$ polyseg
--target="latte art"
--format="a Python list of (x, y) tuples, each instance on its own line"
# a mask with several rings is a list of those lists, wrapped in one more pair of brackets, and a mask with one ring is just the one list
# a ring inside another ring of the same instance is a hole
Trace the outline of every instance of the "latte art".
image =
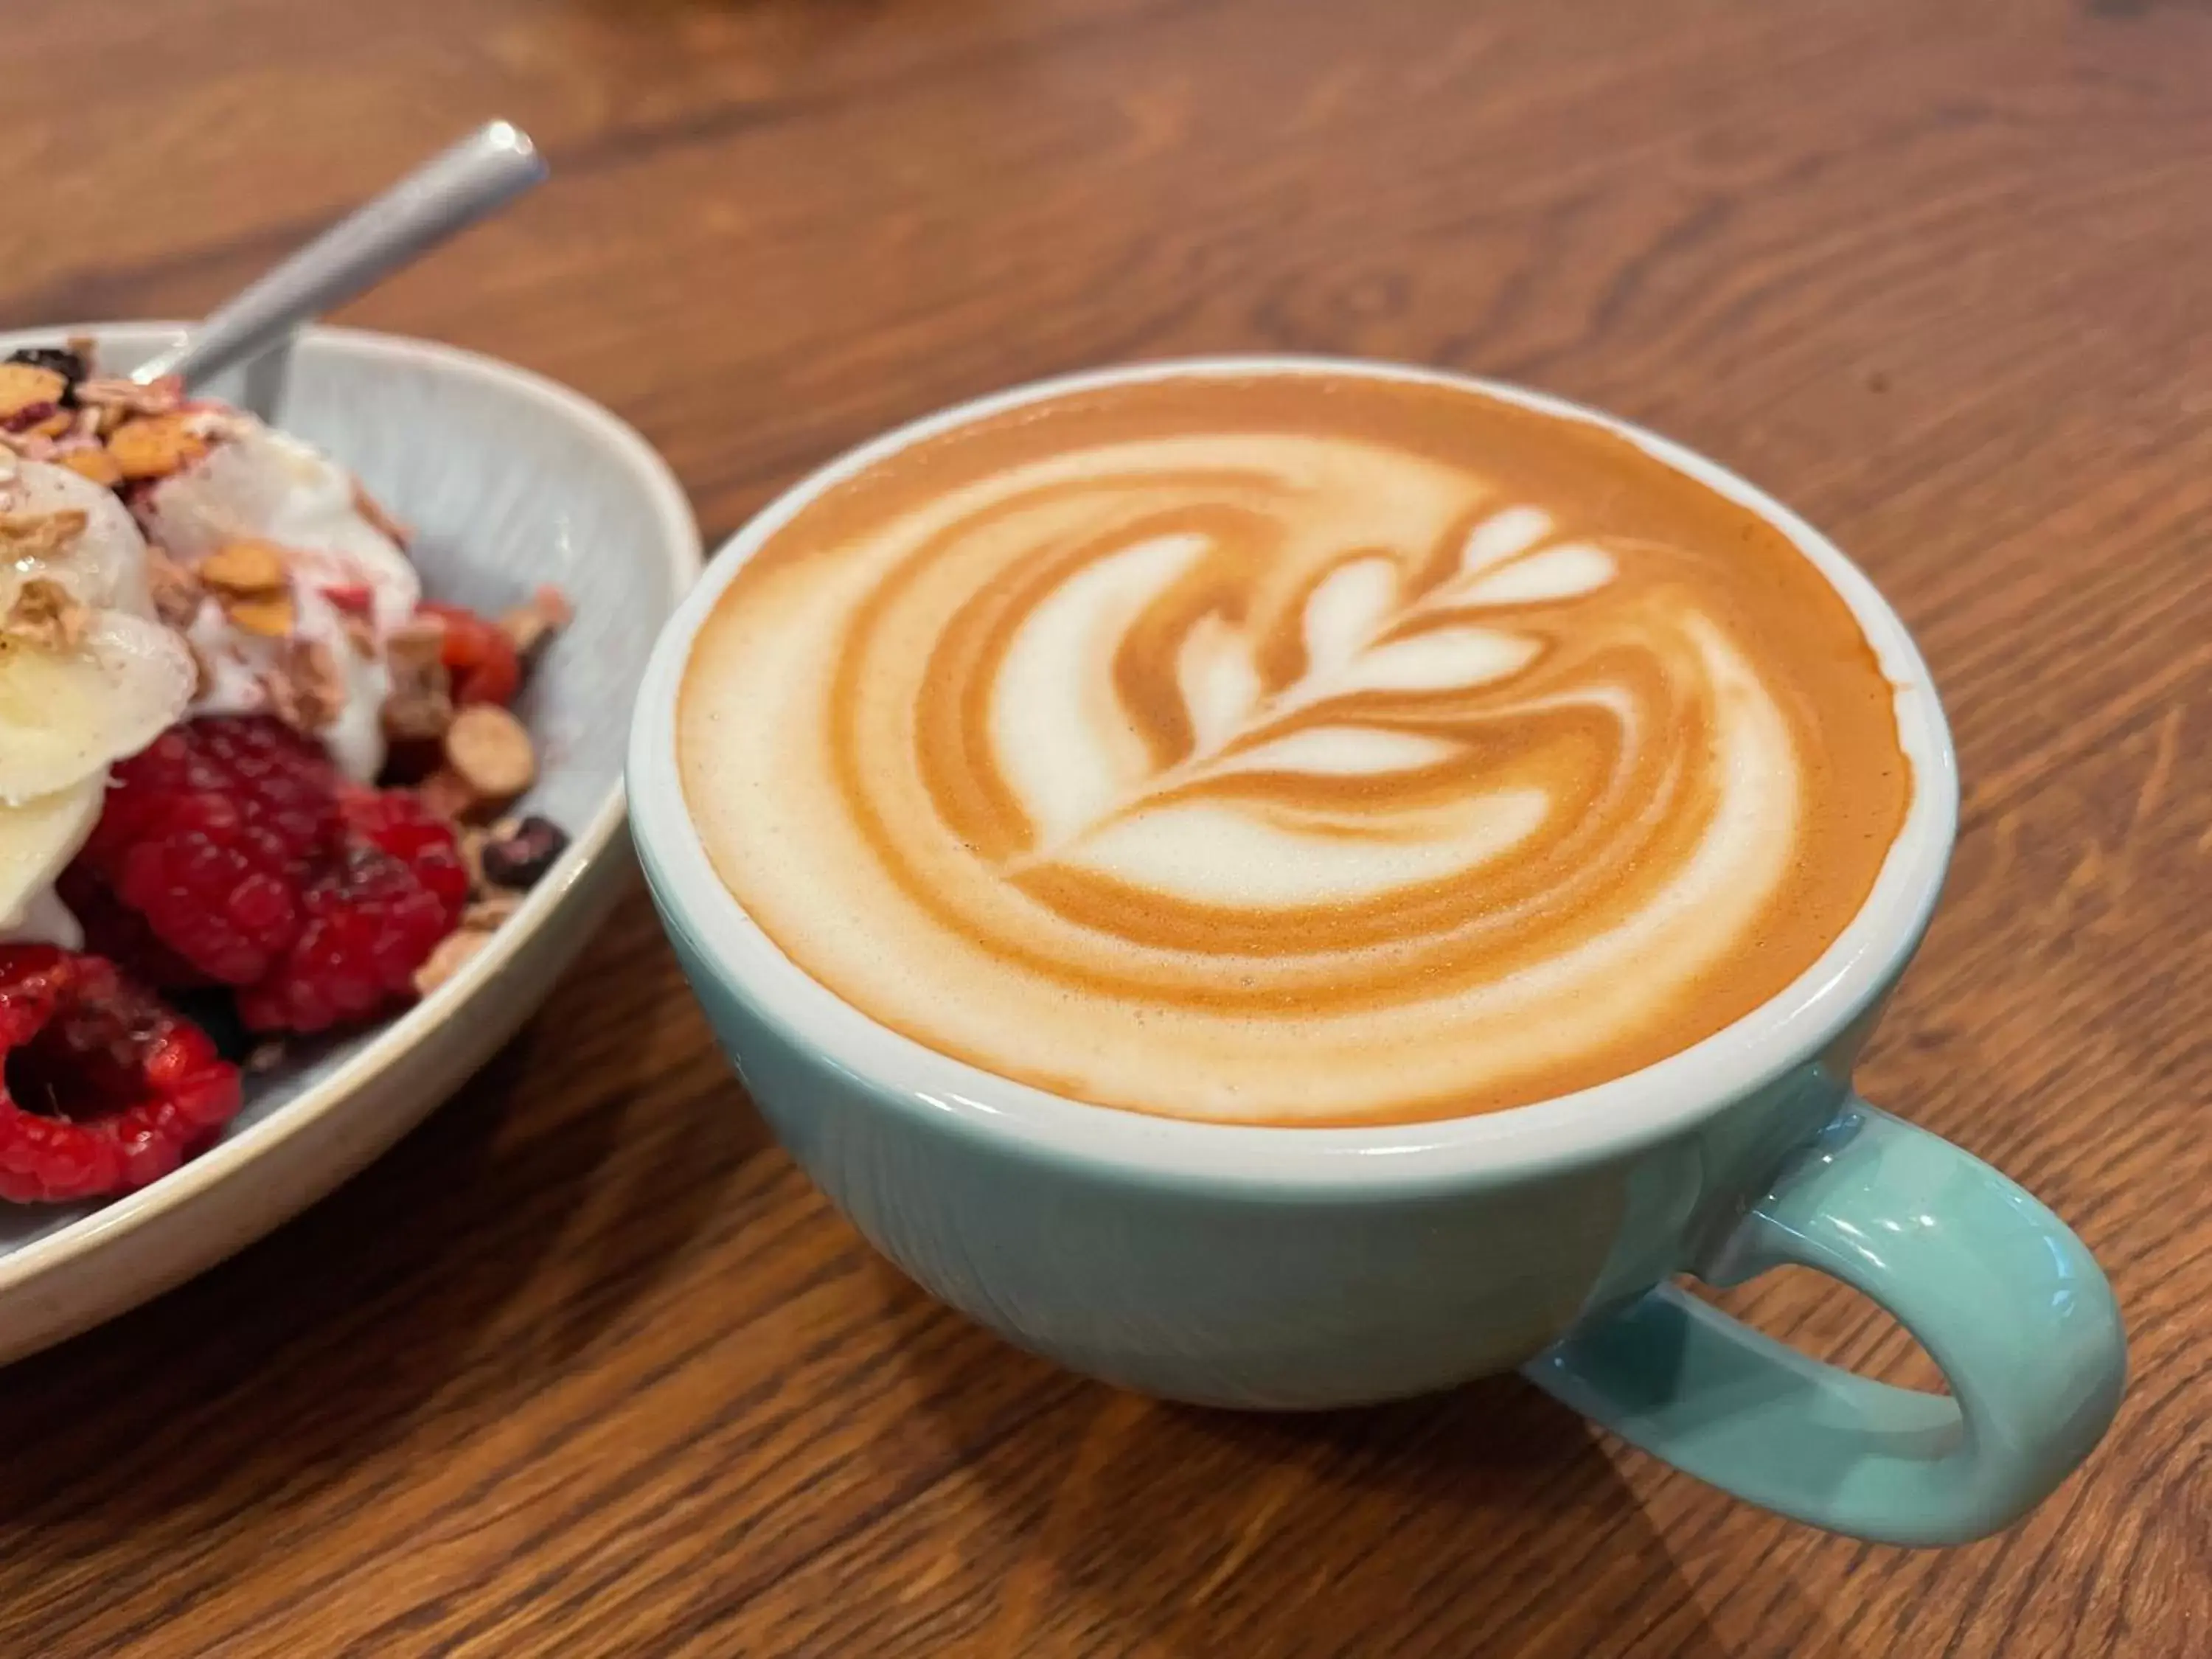
[(1018, 407), (915, 445), (802, 507), (739, 571), (695, 646), (678, 739), (687, 798), (719, 872), (775, 943), (831, 991), (889, 1027), (991, 1071), (1103, 1105), (1212, 1119), (1321, 1123), (1465, 1115), (1552, 1096), (1635, 1070), (1741, 1018), (1809, 967), (1863, 901), (1910, 799), (1888, 686), (1848, 609), (1801, 552), (1763, 520), (1602, 430), (1449, 386), (1321, 374), (1137, 382)]

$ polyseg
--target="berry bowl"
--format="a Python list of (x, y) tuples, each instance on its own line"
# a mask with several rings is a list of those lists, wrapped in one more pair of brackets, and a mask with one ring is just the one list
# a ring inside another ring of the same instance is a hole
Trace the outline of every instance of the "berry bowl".
[[(251, 1243), (356, 1173), (429, 1113), (522, 1024), (618, 896), (629, 866), (621, 775), (628, 712), (653, 640), (701, 567), (699, 535), (680, 486), (635, 432), (578, 394), (526, 372), (444, 344), (321, 327), (246, 368), (193, 391), (259, 416), (353, 473), (356, 507), (404, 544), (428, 613), (451, 612), (438, 684), (449, 706), (439, 771), (403, 802), (432, 801), (434, 784), (511, 760), (497, 739), (523, 740), (527, 792), (500, 806), (509, 820), (562, 829), (514, 890), (495, 890), (496, 915), (429, 975), (418, 1000), (257, 1054), (239, 1080), (244, 1103), (198, 1155), (118, 1196), (64, 1204), (0, 1204), (0, 1364), (54, 1343), (155, 1296)], [(495, 706), (471, 705), (465, 666), (452, 671), (453, 629), (544, 590), (564, 597), (568, 625), (535, 656), (518, 696), (512, 670)], [(0, 358), (92, 336), (103, 375), (120, 376), (179, 337), (177, 325), (131, 323), (0, 334)], [(72, 471), (97, 471), (146, 522), (149, 519), (120, 430), (98, 439), (125, 466), (77, 449)], [(215, 586), (217, 555), (251, 565), (229, 541), (187, 571), (209, 583), (206, 616), (246, 623), (246, 600)], [(118, 764), (94, 836), (67, 875), (93, 859), (131, 785)], [(64, 401), (88, 434), (100, 428), (94, 385), (72, 383)], [(174, 732), (128, 764), (182, 776)], [(353, 617), (355, 648), (391, 684), (402, 659), (374, 653)], [(405, 858), (423, 841), (419, 827), (378, 817), (362, 835), (410, 836)], [(510, 828), (501, 848), (471, 848), (479, 883), (498, 852), (530, 841)], [(200, 699), (211, 696), (210, 660), (195, 637)], [(178, 427), (150, 416), (135, 429), (143, 439)], [(395, 693), (378, 691), (390, 735)]]

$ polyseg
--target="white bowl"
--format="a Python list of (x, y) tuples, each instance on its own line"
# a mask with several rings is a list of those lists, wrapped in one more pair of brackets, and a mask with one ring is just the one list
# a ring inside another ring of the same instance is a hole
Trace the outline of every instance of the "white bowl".
[[(204, 389), (254, 407), (354, 469), (379, 501), (417, 532), (414, 550), (430, 596), (496, 611), (550, 580), (574, 601), (576, 623), (549, 649), (518, 708), (541, 746), (542, 778), (520, 810), (543, 813), (571, 833), (570, 848), (485, 949), (435, 994), (401, 1015), (247, 1083), (247, 1104), (218, 1145), (145, 1190), (101, 1204), (58, 1207), (0, 1206), (0, 1364), (54, 1343), (154, 1297), (250, 1243), (357, 1171), (427, 1115), (516, 1030), (605, 917), (629, 867), (620, 775), (629, 710), (656, 634), (701, 568), (699, 534), (683, 492), (665, 464), (634, 430), (574, 392), (525, 371), (444, 345), (343, 329), (315, 328), (284, 352)], [(100, 340), (102, 368), (124, 372), (178, 337), (176, 325), (138, 323), (0, 334), (0, 353), (88, 332)]]

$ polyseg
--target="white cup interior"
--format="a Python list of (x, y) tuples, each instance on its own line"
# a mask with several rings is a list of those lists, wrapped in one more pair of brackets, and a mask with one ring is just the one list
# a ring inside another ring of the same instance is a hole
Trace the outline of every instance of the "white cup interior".
[[(655, 646), (634, 713), (628, 770), (632, 825), (665, 905), (749, 1005), (838, 1066), (875, 1084), (897, 1109), (939, 1115), (972, 1133), (1018, 1139), (1039, 1150), (1164, 1176), (1268, 1185), (1419, 1186), (1583, 1160), (1667, 1135), (1751, 1091), (1820, 1048), (1882, 991), (1916, 945), (1939, 894), (1956, 827), (1958, 791), (1954, 750), (1927, 668), (1904, 625), (1864, 575), (1831, 542), (1779, 502), (1709, 459), (1624, 422), (1538, 392), (1431, 370), (1319, 358), (1257, 356), (1170, 362), (1084, 374), (1019, 387), (932, 415), (847, 453), (781, 495), (722, 547)], [(676, 704), (693, 636), (742, 564), (784, 523), (818, 494), (916, 441), (981, 416), (1069, 392), (1185, 375), (1322, 373), (1455, 384), (1534, 410), (1601, 425), (1770, 521), (1808, 556), (1850, 606), (1893, 686), (1900, 743), (1915, 771), (1908, 816), (1863, 906), (1827, 950), (1784, 991), (1723, 1030), (1638, 1072), (1547, 1102), (1462, 1118), (1368, 1127), (1318, 1128), (1189, 1121), (1092, 1106), (999, 1076), (921, 1046), (848, 1005), (792, 962), (748, 916), (717, 877), (687, 812), (676, 757)]]

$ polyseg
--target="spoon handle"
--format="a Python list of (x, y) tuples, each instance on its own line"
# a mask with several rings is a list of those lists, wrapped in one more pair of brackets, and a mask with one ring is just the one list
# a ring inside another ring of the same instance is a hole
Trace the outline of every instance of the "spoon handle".
[(495, 120), (443, 152), (340, 222), (234, 297), (182, 340), (137, 368), (131, 378), (143, 384), (168, 373), (198, 381), (258, 351), (307, 319), (358, 294), (391, 270), (493, 211), (544, 179), (549, 169), (527, 136), (509, 123)]

